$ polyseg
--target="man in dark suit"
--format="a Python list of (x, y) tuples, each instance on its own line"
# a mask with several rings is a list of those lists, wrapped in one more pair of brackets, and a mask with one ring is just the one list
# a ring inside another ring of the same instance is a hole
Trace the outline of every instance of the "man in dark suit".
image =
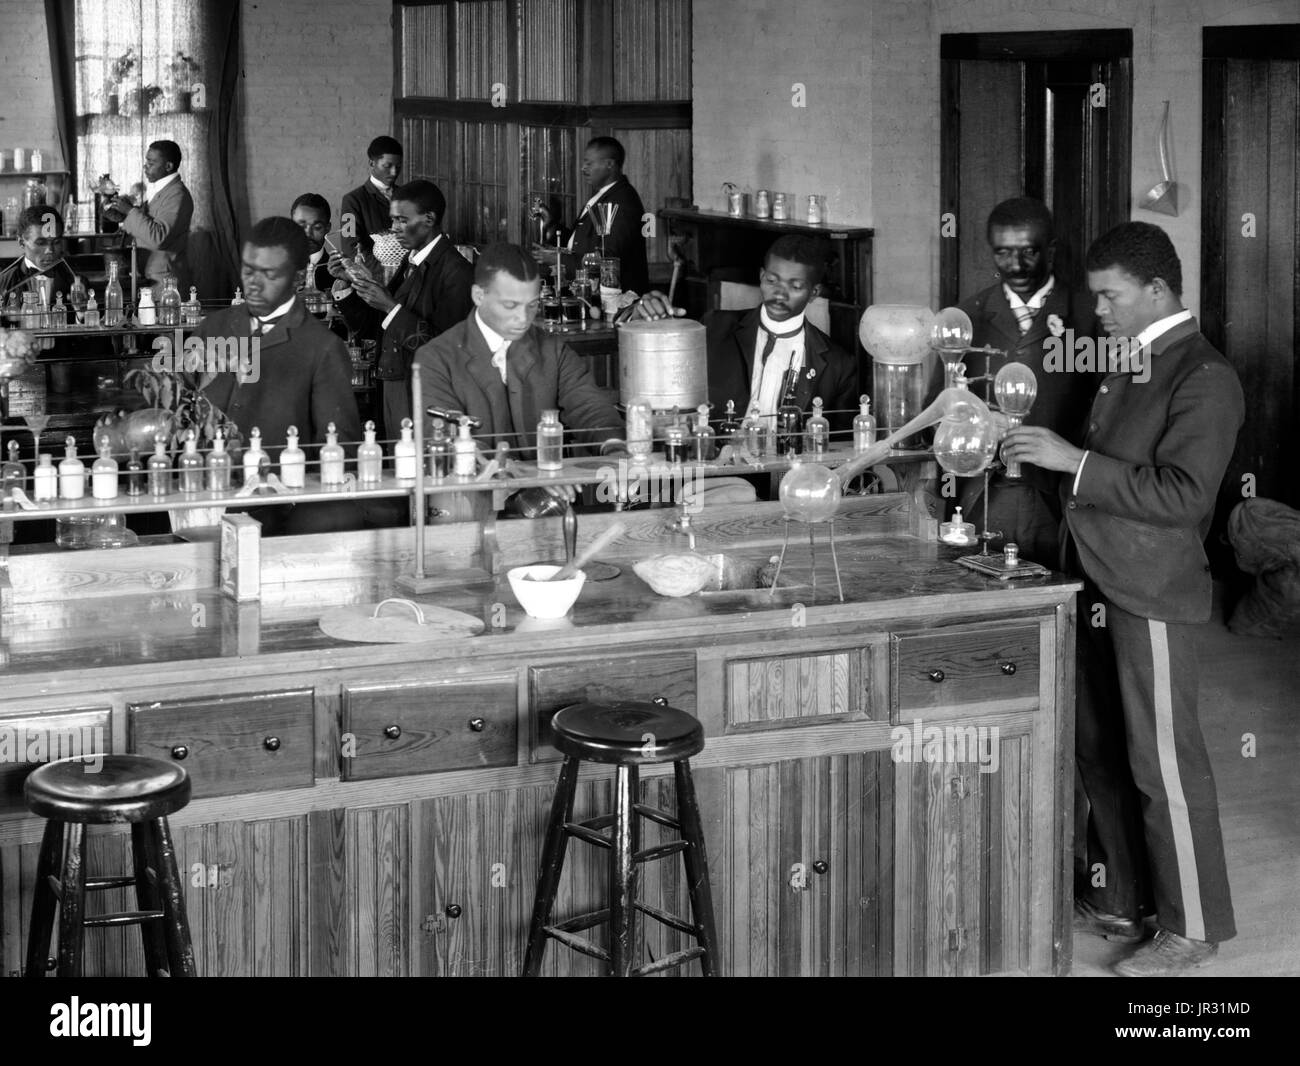
[(360, 253), (368, 257), (373, 253), (373, 235), (387, 232), (390, 227), (389, 207), (403, 163), (403, 151), (399, 142), (388, 136), (380, 136), (372, 140), (367, 150), (369, 178), (360, 186), (344, 194), (342, 201), (340, 224), (343, 256), (350, 258)]
[(1043, 427), (1025, 426), (1007, 435), (1004, 451), (1011, 458), (1063, 473), (1065, 564), (1086, 580), (1080, 607), (1076, 752), (1078, 772), (1089, 802), (1088, 882), (1076, 894), (1076, 925), (1113, 939), (1135, 942), (1142, 938), (1141, 914), (1153, 897), (1157, 935), (1114, 969), (1125, 976), (1172, 976), (1208, 961), (1235, 931), (1212, 769), (1197, 717), (1196, 625), (1210, 618), (1212, 586), (1203, 542), (1244, 415), (1244, 397), (1234, 369), (1204, 337), (1181, 303), (1181, 264), (1164, 230), (1146, 223), (1128, 222), (1103, 235), (1088, 251), (1086, 264), (1100, 324), (1111, 339), (1114, 366), (1097, 391), (1082, 449)]
[(302, 229), (307, 239), (309, 254), (307, 273), (319, 291), (326, 294), (330, 292), (334, 280), (329, 271), (329, 258), (324, 242), (331, 225), (331, 211), (328, 201), (318, 194), (309, 192), (301, 195), (293, 202), (290, 214), (291, 220)]
[(164, 140), (149, 144), (144, 164), (144, 175), (146, 179), (144, 202), (138, 206), (120, 195), (110, 205), (112, 214), (121, 218), (120, 228), (131, 236), (138, 246), (149, 251), (144, 273), (154, 284), (154, 297), (157, 302), (165, 276), (172, 275), (181, 293), (188, 291), (190, 279), (186, 254), (194, 208), (194, 199), (177, 173), (182, 160), (181, 150), (175, 142)]
[[(1054, 272), (1055, 245), (1053, 220), (1045, 205), (1033, 198), (1016, 198), (999, 203), (989, 215), (986, 232), (999, 281), (958, 305), (972, 320), (974, 346), (990, 346), (1008, 352), (1007, 360), (971, 352), (963, 359), (971, 378), (997, 372), (1006, 362), (1019, 362), (1031, 368), (1037, 380), (1037, 397), (1024, 423), (1046, 427), (1076, 443), (1080, 440), (1084, 418), (1102, 375), (1063, 368), (1052, 358), (1077, 341), (1092, 344), (1097, 331), (1088, 296), (1065, 286)], [(1002, 532), (1002, 541), (1017, 544), (1023, 557), (1053, 567), (1058, 564), (1060, 515), (1057, 474), (1028, 464), (1016, 480), (994, 472), (989, 483), (988, 528)], [(961, 478), (957, 502), (971, 521), (983, 521), (976, 509), (983, 495), (983, 477)], [(992, 401), (992, 381), (973, 383), (972, 390)]]
[[(237, 425), (246, 444), (253, 427), (259, 428), (267, 454), (275, 461), (284, 445), (288, 428), (295, 425), (309, 462), (315, 462), (318, 446), (326, 441), (327, 425), (334, 423), (340, 441), (355, 442), (362, 436), (351, 378), (351, 364), (344, 343), (307, 312), (297, 292), (308, 263), (307, 241), (301, 229), (289, 219), (273, 217), (260, 221), (250, 233), (242, 251), (241, 281), (246, 303), (220, 309), (206, 316), (195, 334), (217, 353), (226, 350), (213, 345), (247, 344), (251, 362), (245, 375), (220, 366), (207, 366), (202, 385), (205, 395)], [(342, 502), (277, 506), (255, 509), (266, 534), (320, 532), (361, 527), (361, 513), (355, 504)]]
[[(602, 252), (602, 240), (597, 230), (596, 209), (599, 204), (614, 204), (617, 208), (610, 231), (603, 240), (604, 255), (620, 259), (620, 282), (622, 289), (644, 294), (649, 291), (649, 283), (646, 244), (642, 231), (644, 208), (637, 192), (624, 175), (625, 150), (620, 142), (611, 137), (597, 137), (589, 141), (583, 156), (582, 174), (589, 187), (590, 197), (580, 214), (566, 245), (565, 268), (572, 274), (587, 252)], [(548, 227), (553, 221), (550, 210), (544, 206), (535, 212)], [(539, 247), (537, 254), (554, 256), (555, 250)]]
[(397, 438), (403, 418), (411, 417), (410, 368), (415, 349), (460, 322), (471, 310), (472, 267), (440, 229), (446, 200), (436, 185), (426, 181), (415, 181), (396, 188), (390, 208), (391, 226), (407, 256), (387, 287), (334, 255), (330, 268), (335, 277), (349, 280), (351, 288), (334, 287), (339, 308), (352, 329), (380, 336), (380, 352), (375, 375), (381, 383), (384, 437)]
[[(714, 414), (722, 413), (728, 401), (734, 401), (737, 414), (742, 417), (756, 401), (761, 414), (772, 417), (793, 388), (791, 401), (807, 413), (816, 397), (821, 399), (833, 430), (848, 430), (858, 409), (858, 370), (855, 358), (838, 347), (805, 317), (807, 305), (821, 293), (821, 282), (830, 251), (824, 241), (794, 234), (782, 236), (769, 248), (758, 280), (763, 303), (747, 312), (710, 311), (705, 316), (709, 395)], [(635, 315), (653, 320), (685, 313), (670, 307), (664, 293), (651, 292), (637, 302)]]
[(567, 440), (587, 442), (608, 451), (622, 446), (622, 421), (615, 407), (596, 385), (585, 360), (565, 344), (554, 349), (543, 344), (540, 332), (533, 324), (539, 305), (541, 282), (538, 265), (522, 248), (507, 244), (490, 245), (476, 261), (472, 294), (474, 310), (465, 320), (417, 350), (415, 361), (421, 368), (425, 404), (466, 413), (482, 422), (476, 436), (486, 446), (492, 446), (503, 438), (513, 449), (530, 450), (536, 448), (536, 428), (544, 409), (558, 409)]
[(0, 273), (0, 301), (6, 300), (13, 289), (19, 292), (31, 291), (48, 298), (52, 306), (55, 293), (63, 292), (66, 306), (71, 307), (68, 299), (75, 277), (63, 256), (63, 221), (58, 211), (42, 204), (23, 209), (18, 221), (19, 243), (23, 254)]

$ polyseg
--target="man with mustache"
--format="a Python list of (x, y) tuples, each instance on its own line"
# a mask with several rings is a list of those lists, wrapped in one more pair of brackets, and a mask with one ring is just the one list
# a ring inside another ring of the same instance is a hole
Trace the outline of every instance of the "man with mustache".
[(1076, 928), (1133, 944), (1144, 938), (1143, 913), (1155, 909), (1156, 936), (1114, 967), (1123, 976), (1174, 976), (1209, 961), (1235, 930), (1213, 773), (1197, 715), (1197, 626), (1211, 617), (1212, 581), (1203, 543), (1244, 416), (1243, 392), (1233, 367), (1208, 342), (1181, 301), (1181, 264), (1165, 231), (1148, 223), (1128, 222), (1103, 235), (1089, 249), (1085, 264), (1099, 322), (1110, 338), (1141, 353), (1105, 377), (1094, 400), (1082, 448), (1041, 426), (1023, 426), (1006, 436), (1005, 455), (1061, 474), (1066, 566), (1085, 580), (1079, 603), (1076, 750), (1078, 776), (1089, 801), (1087, 879), (1076, 892)]
[[(959, 305), (973, 323), (973, 347), (990, 346), (1008, 352), (1008, 359), (970, 352), (964, 359), (969, 378), (995, 373), (1008, 361), (1025, 363), (1037, 378), (1037, 398), (1024, 424), (1044, 426), (1075, 441), (1101, 377), (1094, 373), (1047, 369), (1049, 352), (1075, 338), (1093, 338), (1097, 328), (1086, 294), (1074, 292), (1054, 271), (1056, 246), (1053, 220), (1044, 203), (1024, 196), (998, 203), (988, 217), (986, 232), (998, 281)], [(1021, 479), (1010, 479), (996, 471), (989, 481), (988, 528), (1001, 532), (1003, 543), (1017, 543), (1022, 556), (1055, 569), (1060, 566), (1058, 531), (1061, 517), (1057, 491), (1058, 475), (1031, 464), (1023, 467)], [(967, 517), (982, 526), (983, 477), (960, 478), (956, 503)], [(992, 399), (992, 381), (975, 383), (970, 387), (988, 401)]]

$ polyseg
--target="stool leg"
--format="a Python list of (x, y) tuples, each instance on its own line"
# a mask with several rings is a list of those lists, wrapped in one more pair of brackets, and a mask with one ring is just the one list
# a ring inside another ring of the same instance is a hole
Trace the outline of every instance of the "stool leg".
[(33, 896), (31, 920), (29, 926), (25, 976), (29, 978), (40, 978), (46, 975), (48, 955), (54, 924), (55, 910), (58, 902), (49, 880), (59, 875), (61, 865), (64, 834), (62, 821), (47, 821), (38, 858)]
[(551, 807), (523, 966), (523, 977), (537, 976), (541, 967), (547, 940), (544, 930), (553, 907), (562, 870), (568, 839), (563, 827), (572, 817), (580, 760), (571, 756), (565, 758)]
[(633, 805), (636, 799), (637, 771), (634, 766), (619, 765), (616, 772), (615, 821), (609, 868), (610, 934), (610, 976), (628, 977), (637, 961), (635, 933), (635, 904), (637, 869), (633, 856), (638, 828)]
[(163, 928), (171, 977), (194, 977), (197, 973), (185, 906), (183, 885), (177, 869), (175, 851), (166, 816), (149, 823), (146, 831), (151, 835), (151, 850), (156, 858), (164, 916)]
[(86, 873), (85, 868), (86, 841), (84, 824), (67, 823), (61, 880), (62, 890), (59, 913), (59, 933), (57, 974), (60, 978), (81, 977), (84, 928), (83, 923)]
[[(133, 858), (137, 900), (140, 910), (165, 912), (160, 889), (159, 858), (153, 849), (148, 828), (144, 823), (133, 823), (131, 827)], [(150, 977), (167, 976), (168, 962), (166, 939), (161, 923), (154, 921), (145, 921), (140, 924), (147, 970)]]
[(677, 799), (677, 812), (683, 835), (690, 845), (683, 853), (693, 917), (697, 928), (697, 940), (705, 952), (701, 962), (703, 976), (717, 976), (717, 941), (704, 839), (698, 804), (688, 761), (684, 759), (674, 763)]

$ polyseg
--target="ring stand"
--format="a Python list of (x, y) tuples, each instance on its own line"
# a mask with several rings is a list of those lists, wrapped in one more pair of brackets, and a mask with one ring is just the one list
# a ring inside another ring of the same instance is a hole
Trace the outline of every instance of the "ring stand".
[[(844, 602), (844, 597), (834, 537), (834, 522), (833, 517), (828, 523), (829, 543), (838, 594), (840, 602)], [(769, 596), (774, 597), (790, 540), (791, 521), (787, 518), (785, 522), (783, 542)], [(812, 599), (816, 599), (816, 565), (814, 527), (813, 523), (806, 523), (808, 530), (810, 552)]]

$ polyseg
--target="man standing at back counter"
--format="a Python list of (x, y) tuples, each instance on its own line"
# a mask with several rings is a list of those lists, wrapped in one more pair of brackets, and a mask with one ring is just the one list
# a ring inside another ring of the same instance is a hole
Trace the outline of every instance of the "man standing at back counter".
[(1156, 936), (1114, 967), (1122, 976), (1174, 976), (1209, 961), (1235, 930), (1212, 768), (1197, 716), (1197, 624), (1209, 620), (1213, 588), (1203, 543), (1244, 416), (1243, 392), (1232, 366), (1206, 340), (1181, 302), (1181, 265), (1167, 234), (1154, 225), (1130, 221), (1101, 236), (1089, 249), (1086, 264), (1099, 322), (1111, 339), (1127, 349), (1127, 360), (1105, 378), (1094, 400), (1082, 450), (1041, 426), (1024, 426), (1006, 435), (1004, 455), (1061, 473), (1066, 567), (1085, 578), (1079, 602), (1077, 771), (1089, 802), (1087, 881), (1076, 890), (1076, 928), (1134, 944), (1144, 938), (1142, 914), (1154, 897)]

